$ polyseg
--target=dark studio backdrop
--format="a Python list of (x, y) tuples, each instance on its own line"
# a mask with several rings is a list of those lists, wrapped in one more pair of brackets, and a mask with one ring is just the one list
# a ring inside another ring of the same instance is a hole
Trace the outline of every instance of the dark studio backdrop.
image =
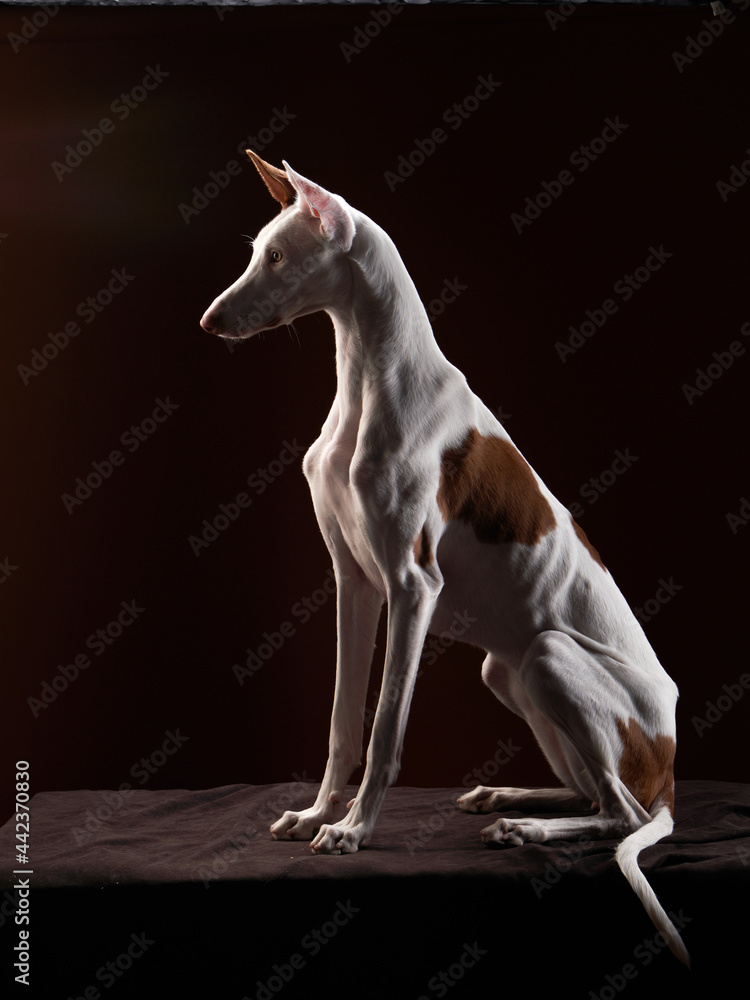
[[(199, 328), (202, 311), (246, 268), (250, 238), (277, 210), (241, 149), (245, 144), (276, 165), (283, 159), (371, 216), (393, 237), (432, 315), (436, 338), (556, 495), (574, 509), (679, 686), (677, 777), (746, 780), (745, 743), (750, 699), (746, 639), (750, 491), (745, 437), (750, 348), (750, 307), (747, 300), (748, 112), (742, 72), (748, 45), (747, 17), (730, 3), (722, 21), (708, 7), (500, 6), (166, 8), (1, 8), (0, 17), (3, 152), (0, 221), (3, 286), (1, 530), (3, 649), (2, 793), (9, 798), (16, 760), (30, 762), (33, 791), (76, 788), (189, 788), (321, 779), (325, 763), (336, 641), (330, 565), (301, 470), (302, 450), (315, 439), (335, 393), (334, 342), (328, 317), (316, 315), (232, 349)], [(547, 784), (549, 771), (529, 732), (480, 684), (481, 653), (443, 638), (429, 640), (413, 702), (399, 784), (459, 787), (474, 769), (499, 768), (499, 784)], [(384, 643), (381, 629), (367, 710), (374, 710)]]

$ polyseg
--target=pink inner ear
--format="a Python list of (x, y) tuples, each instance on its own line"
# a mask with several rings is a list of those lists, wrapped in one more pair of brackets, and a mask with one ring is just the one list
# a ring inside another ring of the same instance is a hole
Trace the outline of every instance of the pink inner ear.
[(321, 219), (321, 234), (328, 238), (336, 239), (348, 249), (351, 245), (354, 234), (354, 225), (347, 212), (338, 204), (336, 200), (329, 192), (293, 171), (284, 160), (284, 164), (290, 181), (300, 194), (313, 218)]
[(316, 218), (321, 218), (321, 212), (326, 210), (330, 201), (330, 196), (328, 192), (297, 174), (294, 179), (299, 190), (306, 202), (312, 215)]

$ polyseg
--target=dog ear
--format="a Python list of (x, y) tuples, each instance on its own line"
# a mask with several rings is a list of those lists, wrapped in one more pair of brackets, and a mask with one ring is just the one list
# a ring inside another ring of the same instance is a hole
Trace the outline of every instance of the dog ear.
[(260, 158), (254, 151), (247, 149), (245, 151), (257, 169), (273, 198), (280, 203), (282, 211), (290, 205), (294, 200), (296, 193), (285, 172), (278, 168), (271, 165)]
[(289, 180), (300, 196), (300, 203), (307, 208), (312, 216), (320, 219), (320, 232), (325, 239), (331, 241), (347, 253), (350, 249), (356, 230), (354, 219), (347, 205), (342, 199), (307, 179), (292, 169), (286, 161), (282, 161)]

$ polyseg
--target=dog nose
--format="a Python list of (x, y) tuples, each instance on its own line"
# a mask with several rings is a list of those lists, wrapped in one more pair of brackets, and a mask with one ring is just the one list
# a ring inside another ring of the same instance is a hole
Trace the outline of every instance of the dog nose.
[(200, 322), (200, 326), (207, 332), (211, 334), (218, 334), (223, 327), (221, 313), (210, 307), (204, 314)]

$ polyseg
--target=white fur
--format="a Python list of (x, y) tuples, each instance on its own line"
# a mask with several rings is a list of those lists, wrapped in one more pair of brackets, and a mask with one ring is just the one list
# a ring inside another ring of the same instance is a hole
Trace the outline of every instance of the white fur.
[[(674, 737), (677, 688), (661, 667), (642, 630), (614, 582), (577, 537), (568, 512), (536, 477), (557, 523), (536, 545), (480, 543), (470, 525), (444, 519), (437, 501), (442, 454), (461, 443), (470, 429), (510, 442), (507, 432), (438, 349), (425, 309), (392, 241), (376, 223), (284, 165), (298, 199), (258, 233), (248, 271), (213, 302), (201, 321), (205, 329), (222, 336), (243, 339), (321, 309), (329, 313), (335, 330), (338, 391), (320, 435), (303, 460), (320, 528), (332, 558), (338, 585), (338, 654), (328, 762), (319, 795), (310, 809), (285, 813), (270, 829), (276, 839), (312, 839), (311, 850), (322, 853), (354, 852), (370, 838), (387, 788), (396, 779), (410, 703), (426, 633), (447, 630), (458, 611), (476, 620), (461, 639), (485, 649), (483, 680), (504, 704), (529, 723), (563, 788), (555, 790), (477, 789), (458, 799), (464, 811), (596, 807), (595, 815), (553, 819), (500, 819), (482, 832), (483, 840), (507, 845), (584, 836), (626, 837), (616, 856), (624, 872), (679, 958), (687, 962), (685, 947), (637, 867), (637, 851), (671, 832), (671, 818), (658, 801), (649, 815), (617, 777), (622, 745), (616, 724), (634, 718), (648, 737)], [(335, 819), (345, 786), (361, 760), (365, 702), (377, 623), (384, 601), (388, 609), (384, 676), (360, 790), (343, 819)], [(424, 528), (436, 558), (423, 567), (415, 560), (414, 545)]]

